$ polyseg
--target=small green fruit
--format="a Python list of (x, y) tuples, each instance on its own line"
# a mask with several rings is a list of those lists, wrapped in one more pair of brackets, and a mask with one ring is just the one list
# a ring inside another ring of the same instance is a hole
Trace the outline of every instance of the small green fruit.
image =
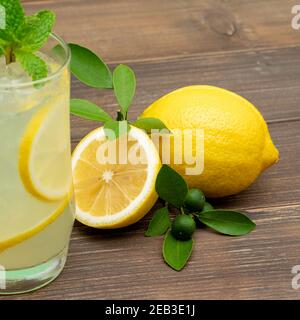
[(201, 212), (204, 212), (214, 210), (214, 208), (210, 203), (206, 202), (205, 203), (203, 207)]
[(201, 190), (197, 189), (190, 189), (188, 192), (184, 201), (184, 206), (188, 209), (193, 212), (200, 212), (204, 206), (205, 204), (205, 196), (203, 192)]
[[(200, 213), (202, 213), (208, 211), (214, 210), (213, 206), (209, 203), (207, 202), (206, 201)], [(195, 222), (196, 222), (196, 226), (200, 228), (205, 227), (205, 225), (200, 221), (198, 217), (199, 213), (198, 211), (196, 214), (195, 212), (196, 217)]]
[(181, 215), (176, 216), (172, 224), (171, 231), (172, 235), (177, 239), (180, 240), (189, 240), (192, 236), (196, 228), (196, 224), (192, 216), (183, 214), (179, 214)]

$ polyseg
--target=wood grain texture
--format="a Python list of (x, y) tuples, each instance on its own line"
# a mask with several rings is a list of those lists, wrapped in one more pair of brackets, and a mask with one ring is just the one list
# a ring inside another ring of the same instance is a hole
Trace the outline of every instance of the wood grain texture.
[(238, 0), (184, 0), (168, 1), (154, 0), (150, 1), (130, 0), (125, 1), (121, 0), (108, 1), (104, 0), (60, 0), (32, 1), (25, 1), (27, 10), (31, 12), (47, 8), (55, 10), (57, 14), (56, 31), (68, 41), (81, 43), (97, 51), (109, 62), (124, 62), (129, 61), (159, 59), (163, 57), (183, 56), (221, 51), (246, 50), (263, 47), (293, 46), (299, 42), (299, 34), (291, 28), (291, 8), (296, 2), (292, 0), (254, 0), (250, 1)]
[[(235, 52), (193, 56), (193, 57), (170, 59), (163, 59), (159, 61), (133, 63), (129, 64), (135, 71), (137, 78), (137, 87), (136, 96), (130, 111), (129, 118), (134, 119), (147, 107), (154, 101), (165, 94), (180, 87), (196, 84), (206, 84), (218, 86), (234, 91), (242, 95), (256, 105), (268, 123), (300, 119), (299, 103), (300, 75), (300, 46), (293, 48), (256, 50), (252, 52)], [(117, 108), (116, 101), (111, 90), (97, 90), (89, 88), (75, 80), (72, 84), (72, 96), (79, 98), (88, 98), (101, 106), (113, 115)], [(91, 122), (73, 119), (73, 139), (79, 139), (90, 130)]]
[(131, 227), (119, 231), (111, 232), (95, 231), (81, 225), (75, 226), (72, 238), (69, 259), (61, 277), (47, 287), (29, 295), (21, 296), (13, 298), (48, 299), (188, 299), (267, 299), (273, 298), (288, 299), (299, 299), (299, 292), (291, 288), (292, 275), (291, 270), (294, 265), (299, 264), (300, 249), (299, 245), (300, 231), (300, 205), (291, 207), (277, 208), (268, 208), (261, 210), (250, 210), (249, 214), (257, 223), (257, 229), (249, 235), (237, 238), (222, 236), (208, 230), (196, 233), (196, 245), (191, 259), (186, 268), (181, 272), (172, 271), (163, 263), (160, 252), (162, 243), (162, 238), (144, 238), (143, 231), (146, 227), (146, 219)]
[[(161, 255), (162, 238), (144, 238), (143, 234), (151, 216), (151, 212), (138, 223), (125, 229), (109, 232), (93, 230), (78, 223), (74, 227), (67, 264), (61, 276), (50, 285), (34, 293), (8, 299), (232, 299), (300, 299), (300, 292), (291, 288), (292, 267), (300, 263), (300, 95), (300, 33), (291, 28), (291, 7), (297, 2), (289, 0), (255, 0), (251, 1), (233, 0), (140, 1), (136, 0), (121, 1), (77, 0), (24, 0), (28, 13), (43, 8), (50, 8), (57, 12), (57, 31), (70, 42), (82, 43), (98, 52), (112, 67), (121, 62), (127, 62), (135, 70), (138, 80), (137, 94), (130, 115), (132, 120), (155, 99), (176, 88), (193, 84), (210, 84), (227, 88), (245, 96), (260, 109), (268, 123), (272, 137), (281, 154), (280, 162), (265, 172), (250, 188), (238, 195), (213, 201), (216, 207), (246, 209), (257, 224), (257, 229), (248, 236), (236, 238), (226, 237), (207, 230), (202, 230), (196, 234), (196, 246), (191, 260), (186, 269), (179, 273), (171, 270), (163, 263)], [(72, 86), (72, 96), (89, 99), (99, 104), (112, 114), (116, 108), (116, 102), (111, 91), (100, 91), (88, 88), (73, 79)], [(80, 139), (98, 124), (72, 117), (72, 142), (74, 147)]]

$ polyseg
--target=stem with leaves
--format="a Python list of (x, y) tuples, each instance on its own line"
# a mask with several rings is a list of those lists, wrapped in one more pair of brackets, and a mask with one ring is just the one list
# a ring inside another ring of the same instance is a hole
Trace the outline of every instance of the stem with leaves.
[[(76, 44), (69, 44), (72, 53), (71, 66), (71, 72), (77, 79), (88, 86), (98, 89), (113, 89), (119, 108), (116, 112), (116, 116), (115, 120), (99, 106), (86, 100), (80, 99), (71, 99), (71, 113), (82, 118), (102, 122), (104, 125), (104, 129), (108, 129), (113, 131), (116, 139), (121, 134), (128, 132), (131, 125), (135, 126), (148, 132), (152, 129), (164, 130), (169, 131), (160, 119), (150, 118), (139, 119), (130, 123), (128, 119), (128, 112), (135, 96), (136, 84), (136, 79), (134, 71), (128, 66), (123, 64), (118, 65), (112, 72), (104, 61), (92, 51)], [(119, 125), (121, 121), (128, 130), (120, 130)]]
[[(167, 165), (163, 165), (157, 177), (156, 184), (156, 191), (161, 199), (179, 210), (181, 215), (187, 215), (219, 233), (232, 236), (240, 236), (245, 235), (252, 231), (255, 227), (255, 223), (248, 218), (245, 214), (237, 211), (227, 210), (213, 209), (211, 205), (207, 203), (201, 212), (190, 212), (184, 205), (186, 196), (189, 190), (185, 181), (177, 172)], [(178, 239), (172, 234), (172, 230), (174, 223), (170, 217), (170, 213), (167, 207), (156, 210), (144, 235), (149, 237), (165, 235), (163, 245), (163, 256), (166, 263), (175, 270), (179, 271), (184, 268), (192, 253), (194, 241), (192, 238), (185, 240)], [(209, 209), (207, 211), (205, 207)]]

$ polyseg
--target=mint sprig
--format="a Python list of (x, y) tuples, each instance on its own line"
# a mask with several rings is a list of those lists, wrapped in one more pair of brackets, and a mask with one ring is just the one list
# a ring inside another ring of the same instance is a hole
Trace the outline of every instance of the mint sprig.
[(25, 16), (23, 8), (19, 0), (0, 0), (0, 4), (4, 9), (5, 13), (3, 17), (4, 21), (0, 24), (4, 26), (5, 27), (0, 29), (0, 43), (3, 47), (6, 43), (14, 40), (14, 34), (23, 23), (25, 18)]
[(0, 0), (0, 4), (5, 11), (3, 24), (4, 28), (0, 29), (0, 50), (5, 56), (6, 64), (8, 64), (19, 61), (25, 70), (32, 78), (35, 81), (46, 77), (48, 73), (48, 69), (46, 63), (35, 53), (44, 46), (48, 39), (55, 22), (55, 14), (47, 9), (30, 16), (25, 16), (22, 6), (19, 0)]
[(46, 64), (43, 60), (33, 53), (19, 50), (18, 50), (14, 52), (16, 59), (20, 62), (23, 67), (27, 72), (29, 76), (31, 76), (33, 81), (41, 79), (47, 77), (47, 73), (48, 73)]
[[(185, 219), (177, 219), (171, 220), (168, 210), (161, 211), (156, 211), (144, 236), (157, 236), (165, 234), (163, 245), (163, 256), (166, 263), (175, 270), (179, 271), (184, 268), (192, 253), (194, 241), (192, 237), (195, 226), (191, 227), (191, 222), (201, 228), (204, 225), (222, 234), (232, 236), (240, 236), (245, 235), (255, 229), (256, 225), (248, 216), (241, 212), (229, 210), (214, 209), (207, 201), (202, 208), (201, 212), (193, 212), (186, 207), (187, 195), (190, 191), (187, 186), (185, 181), (177, 172), (167, 165), (163, 165), (156, 179), (156, 190), (160, 198), (180, 210), (180, 214), (176, 218), (181, 218), (185, 217)], [(183, 240), (181, 236), (176, 238), (176, 234), (183, 234), (189, 238)], [(178, 225), (179, 220), (184, 221), (182, 225)]]
[[(129, 66), (122, 64), (118, 65), (112, 72), (102, 58), (92, 51), (82, 46), (75, 44), (69, 44), (72, 53), (71, 66), (71, 72), (79, 81), (90, 87), (97, 89), (113, 89), (119, 108), (116, 112), (115, 120), (109, 117), (102, 118), (98, 115), (103, 115), (104, 110), (99, 107), (99, 111), (96, 110), (97, 106), (93, 103), (90, 103), (86, 100), (76, 99), (77, 101), (71, 100), (71, 113), (84, 119), (95, 120), (103, 123), (107, 138), (110, 140), (114, 137), (117, 138), (121, 135), (129, 132), (131, 126), (135, 126), (149, 133), (152, 129), (160, 130), (165, 129), (164, 133), (170, 132), (162, 121), (158, 119), (152, 118), (139, 119), (134, 121), (129, 121), (128, 116), (129, 110), (135, 95), (136, 83), (136, 77), (134, 72)], [(54, 49), (59, 54), (59, 48)], [(124, 129), (120, 129), (120, 124)]]
[(20, 44), (20, 50), (28, 52), (36, 52), (44, 46), (48, 39), (52, 29), (55, 22), (55, 15), (53, 12), (46, 10), (37, 13), (31, 16), (25, 17), (25, 20), (21, 27), (15, 32), (17, 40)]

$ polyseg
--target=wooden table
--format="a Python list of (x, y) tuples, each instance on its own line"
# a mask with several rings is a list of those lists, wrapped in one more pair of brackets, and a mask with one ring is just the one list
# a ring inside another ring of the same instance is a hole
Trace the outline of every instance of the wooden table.
[[(145, 238), (143, 234), (151, 216), (151, 212), (140, 222), (123, 230), (108, 232), (92, 230), (76, 222), (73, 233), (68, 261), (62, 275), (50, 285), (34, 293), (15, 297), (17, 299), (199, 299), (300, 299), (300, 290), (291, 289), (292, 267), (300, 263), (300, 93), (300, 30), (293, 30), (291, 26), (291, 8), (300, 1), (284, 0), (218, 0), (150, 0), (105, 1), (97, 0), (28, 0), (24, 3), (29, 13), (48, 7), (57, 13), (56, 31), (68, 41), (82, 44), (96, 51), (113, 67), (119, 63), (127, 63), (136, 71), (138, 82), (137, 93), (130, 116), (134, 118), (155, 99), (176, 88), (193, 84), (208, 84), (220, 86), (234, 91), (244, 96), (258, 106), (268, 123), (273, 139), (281, 154), (280, 162), (267, 171), (247, 190), (238, 195), (215, 201), (217, 207), (246, 209), (257, 224), (257, 229), (248, 236), (237, 238), (224, 237), (206, 230), (197, 233), (196, 245), (191, 261), (181, 273), (174, 272), (163, 263), (161, 255), (162, 238)], [(73, 97), (87, 98), (99, 104), (112, 114), (116, 109), (116, 103), (111, 92), (89, 89), (74, 79), (72, 86)], [(72, 141), (74, 145), (94, 127), (94, 123), (72, 118)]]

